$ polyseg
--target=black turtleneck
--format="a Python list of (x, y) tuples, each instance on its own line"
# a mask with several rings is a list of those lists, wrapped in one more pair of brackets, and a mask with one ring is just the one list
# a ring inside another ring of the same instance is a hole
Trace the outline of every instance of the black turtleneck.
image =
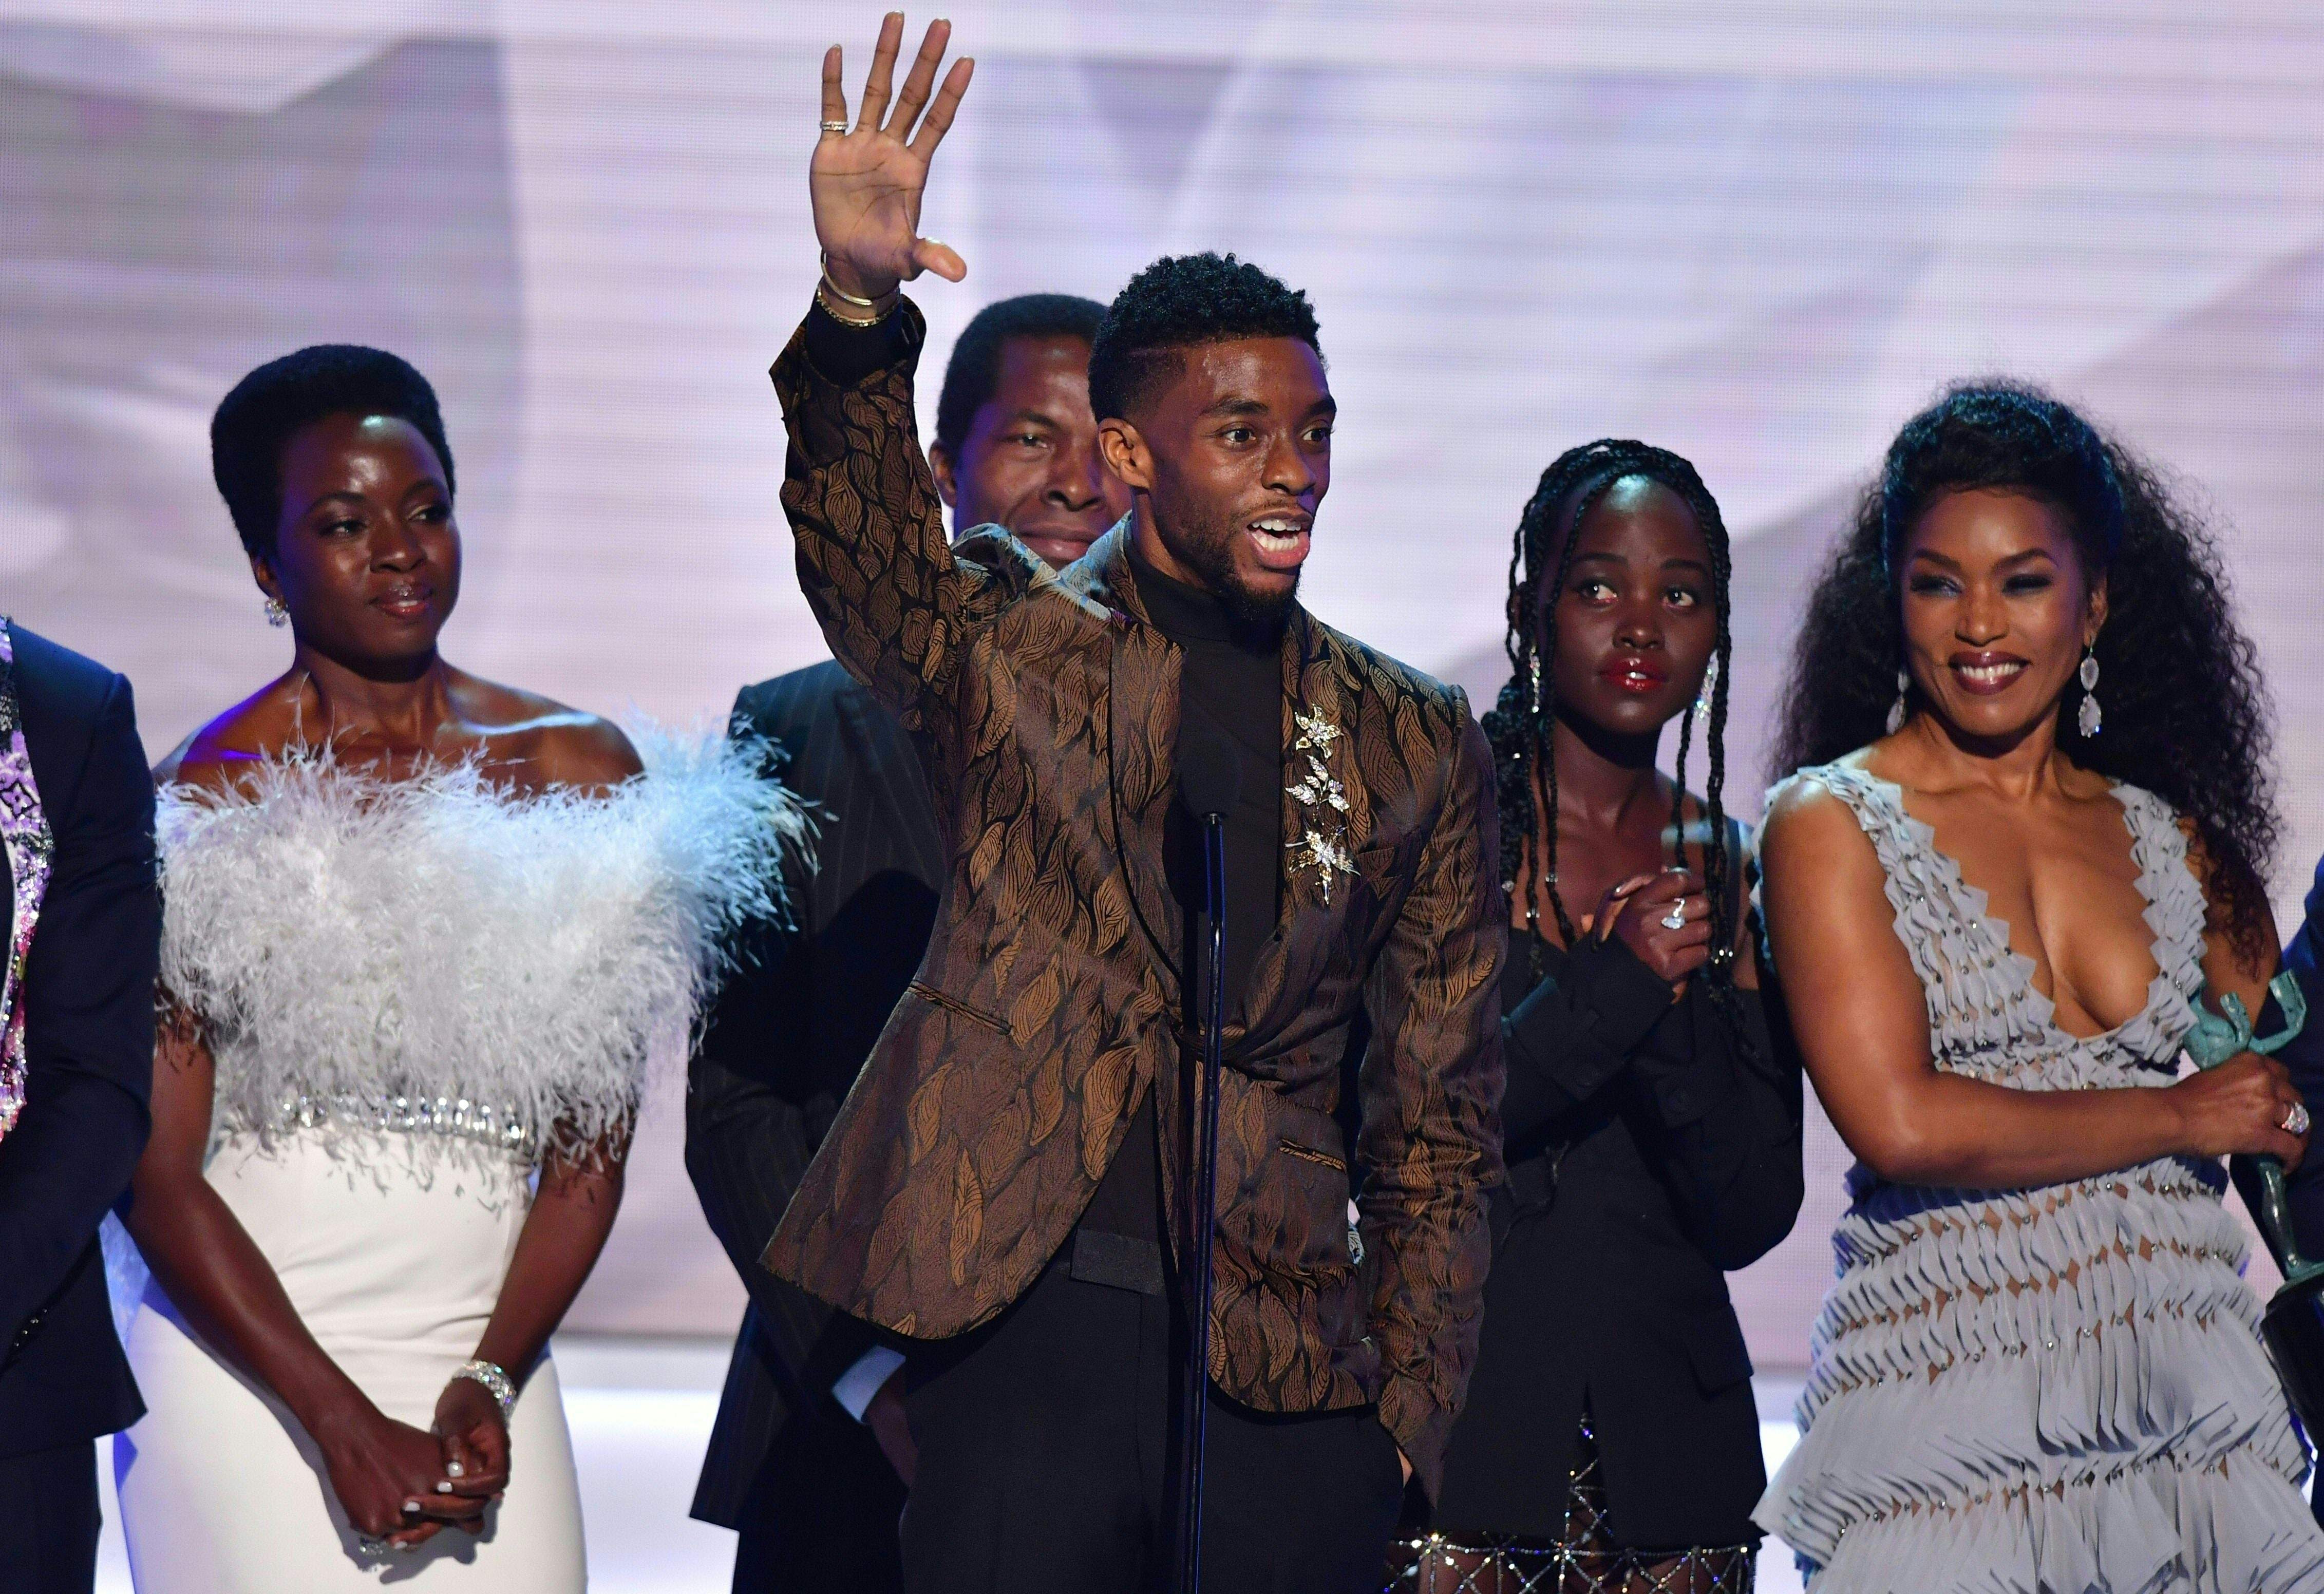
[[(1259, 634), (1232, 623), (1223, 605), (1208, 593), (1160, 574), (1131, 552), (1135, 585), (1154, 627), (1182, 650), (1181, 715), (1175, 746), (1179, 759), (1193, 740), (1206, 735), (1223, 737), (1240, 753), (1240, 778), (1226, 825), (1226, 1012), (1231, 1022), (1260, 946), (1275, 932), (1282, 869), (1282, 684), (1279, 625)], [(1151, 1239), (1159, 1235), (1154, 1099), (1148, 1095), (1081, 1221), (1087, 1231)], [(1197, 1036), (1208, 1012), (1203, 982), (1209, 934), (1199, 821), (1181, 802), (1175, 804), (1166, 825), (1166, 868), (1185, 928), (1177, 954), (1192, 1000), (1180, 1018)]]
[[(1231, 1022), (1261, 944), (1273, 934), (1278, 916), (1284, 838), (1281, 828), (1283, 690), (1280, 623), (1259, 630), (1234, 623), (1224, 605), (1208, 592), (1164, 576), (1131, 551), (1136, 585), (1154, 626), (1182, 650), (1181, 714), (1175, 749), (1181, 769), (1189, 747), (1204, 738), (1223, 739), (1240, 753), (1240, 780), (1226, 824), (1226, 1012)], [(1209, 935), (1199, 823), (1182, 798), (1172, 807), (1166, 834), (1166, 864), (1186, 927), (1180, 954), (1190, 989), (1201, 986)], [(1206, 990), (1195, 989), (1195, 1004), (1183, 1018), (1195, 1030), (1207, 1017)]]

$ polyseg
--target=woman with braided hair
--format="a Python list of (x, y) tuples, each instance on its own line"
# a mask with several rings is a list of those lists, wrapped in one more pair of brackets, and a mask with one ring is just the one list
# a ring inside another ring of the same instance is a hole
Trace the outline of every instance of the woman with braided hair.
[(1929, 1590), (2315, 1594), (2324, 1589), (2324, 1542), (2298, 1493), (2308, 1458), (2263, 1349), (2240, 1231), (2221, 1206), (2227, 1153), (2301, 1158), (2310, 1115), (2281, 1064), (2249, 1052), (2178, 1078), (2200, 1007), (2238, 999), (2269, 1036), (2288, 1027), (2267, 996), (2278, 951), (2264, 882), (2275, 828), (2266, 779), (2266, 704), (2206, 533), (2136, 461), (2055, 399), (2015, 384), (1959, 387), (1904, 425), (1809, 606), (1788, 691), (1778, 767), (1798, 771), (1772, 795), (1765, 831), (1766, 941), (1817, 1094), (1858, 1159), (1798, 1414), (1803, 1434), (1757, 1515), (1795, 1550), (1816, 1594)]
[[(1512, 678), (1485, 723), (1496, 760), (1513, 944), (1504, 972), (1507, 1181), (1491, 1205), (1496, 1243), (1479, 1359), (1451, 1446), (1434, 1532), (1400, 1545), (1394, 1586), (1418, 1594), (1745, 1594), (1758, 1537), (1748, 1515), (1765, 1483), (1748, 1355), (1721, 1276), (1758, 1258), (1790, 1230), (1802, 1197), (1800, 1074), (1765, 1022), (1748, 918), (1746, 839), (1722, 806), (1729, 659), (1729, 540), (1716, 503), (1683, 458), (1635, 441), (1608, 440), (1567, 452), (1545, 472), (1517, 529), (1508, 609)], [(1683, 785), (1700, 721), (1710, 775), (1700, 798)], [(1663, 732), (1680, 722), (1675, 781), (1657, 772)]]

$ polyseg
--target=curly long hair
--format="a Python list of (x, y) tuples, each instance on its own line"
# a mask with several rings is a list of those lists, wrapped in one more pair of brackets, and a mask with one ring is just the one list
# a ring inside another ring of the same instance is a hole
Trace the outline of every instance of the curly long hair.
[(1774, 773), (1827, 763), (1883, 737), (1895, 703), (1904, 642), (1895, 559), (1923, 511), (1948, 493), (1999, 488), (2040, 500), (2065, 516), (2086, 575), (2107, 582), (2108, 614), (2094, 646), (2104, 723), (2096, 738), (2079, 732), (2080, 681), (2070, 686), (2059, 707), (2058, 746), (2078, 767), (2147, 788), (2192, 822), (2213, 871), (2212, 885), (2232, 939), (2248, 953), (2273, 934), (2264, 882), (2280, 835), (2270, 776), (2271, 718), (2254, 645), (2236, 624), (2214, 539), (2198, 516), (2175, 501), (2152, 468), (2058, 400), (2026, 383), (1987, 382), (1955, 385), (1902, 429), (1810, 597), (1782, 702)]
[[(1703, 537), (1711, 567), (1716, 631), (1707, 716), (1682, 714), (1671, 815), (1676, 863), (1683, 868), (1686, 769), (1697, 717), (1704, 717), (1709, 774), (1703, 800), (1710, 828), (1702, 848), (1715, 953), (1704, 979), (1721, 1009), (1734, 1009), (1731, 962), (1736, 935), (1732, 879), (1741, 865), (1729, 846), (1723, 801), (1726, 727), (1731, 666), (1729, 539), (1719, 507), (1691, 463), (1673, 453), (1633, 439), (1603, 439), (1564, 452), (1545, 470), (1522, 514), (1514, 537), (1506, 649), (1513, 674), (1482, 722), (1494, 758), (1505, 890), (1514, 894), (1522, 880), (1546, 885), (1563, 943), (1574, 945), (1577, 934), (1558, 886), (1558, 776), (1550, 733), (1556, 714), (1554, 670), (1544, 667), (1556, 653), (1556, 603), (1569, 577), (1576, 539), (1571, 533), (1608, 491), (1625, 478), (1643, 478), (1667, 487), (1685, 502)], [(1542, 977), (1538, 944), (1533, 948), (1533, 978)], [(1536, 804), (1536, 786), (1548, 806), (1545, 816)]]

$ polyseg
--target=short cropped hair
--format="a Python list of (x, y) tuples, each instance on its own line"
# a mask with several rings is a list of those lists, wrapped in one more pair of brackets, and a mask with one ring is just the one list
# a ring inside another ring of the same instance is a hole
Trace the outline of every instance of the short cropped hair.
[(1072, 337), (1093, 343), (1106, 308), (1090, 299), (1067, 294), (1038, 293), (1001, 299), (981, 309), (964, 329), (951, 354), (936, 412), (935, 443), (956, 458), (977, 410), (994, 397), (1006, 344), (1012, 338)]
[(281, 468), (284, 449), (298, 431), (330, 415), (386, 416), (407, 421), (428, 441), (444, 469), (447, 490), (455, 488), (454, 465), (434, 389), (417, 369), (394, 354), (361, 346), (317, 344), (260, 365), (238, 382), (217, 408), (210, 428), (213, 475), (244, 548), (254, 558), (273, 554), (281, 509)]
[(1191, 346), (1249, 338), (1289, 337), (1305, 343), (1321, 356), (1317, 318), (1305, 295), (1235, 255), (1209, 253), (1161, 258), (1135, 275), (1114, 299), (1093, 339), (1090, 373), (1092, 403), (1097, 418), (1124, 418), (1179, 369), (1178, 352)]

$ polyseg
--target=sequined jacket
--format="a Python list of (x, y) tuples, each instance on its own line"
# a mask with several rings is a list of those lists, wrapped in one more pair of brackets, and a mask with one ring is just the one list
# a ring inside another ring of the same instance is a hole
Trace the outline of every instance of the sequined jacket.
[[(922, 323), (907, 303), (888, 363), (844, 386), (816, 368), (804, 327), (772, 369), (791, 440), (782, 499), (797, 538), (801, 584), (839, 661), (898, 713), (919, 748), (947, 839), (948, 875), (929, 949), (767, 1249), (764, 1264), (832, 1304), (899, 1334), (949, 1337), (992, 1318), (1027, 1288), (1076, 1221), (1148, 1089), (1165, 1126), (1179, 1122), (1178, 984), (1167, 950), (1183, 943), (1163, 863), (1182, 653), (1148, 623), (1119, 527), (1059, 575), (996, 527), (947, 547), (936, 492), (918, 443), (912, 386)], [(1474, 1356), (1489, 1245), (1482, 1192), (1499, 1176), (1500, 1055), (1495, 979), (1505, 941), (1489, 756), (1463, 697), (1298, 612), (1285, 630), (1286, 857), (1279, 921), (1225, 1030), (1212, 1370), (1223, 1392), (1263, 1412), (1377, 1407), (1431, 1491)], [(1334, 1114), (1348, 1026), (1362, 1006), (1374, 1037), (1359, 1073), (1363, 1265), (1347, 1239), (1350, 1162)], [(1182, 1156), (1165, 1149), (1166, 1210), (1175, 1212)]]

